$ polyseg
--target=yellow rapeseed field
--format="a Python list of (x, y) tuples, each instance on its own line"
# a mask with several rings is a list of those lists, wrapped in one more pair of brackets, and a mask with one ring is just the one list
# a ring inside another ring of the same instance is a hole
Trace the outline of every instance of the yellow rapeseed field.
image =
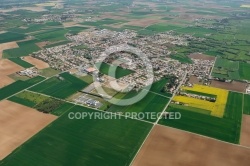
[(200, 85), (196, 85), (196, 84), (192, 87), (182, 87), (183, 90), (188, 90), (205, 93), (208, 94), (212, 94), (217, 96), (216, 101), (217, 102), (210, 102), (205, 100), (197, 99), (189, 97), (183, 96), (175, 96), (173, 100), (175, 101), (184, 103), (188, 105), (189, 106), (207, 110), (210, 110), (212, 116), (221, 117), (223, 117), (227, 101), (228, 95), (229, 92), (227, 90), (211, 87)]

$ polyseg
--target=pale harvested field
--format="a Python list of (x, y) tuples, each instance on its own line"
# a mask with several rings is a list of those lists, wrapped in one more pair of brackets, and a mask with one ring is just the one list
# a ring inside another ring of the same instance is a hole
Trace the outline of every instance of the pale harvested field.
[(233, 91), (242, 92), (244, 93), (246, 91), (247, 83), (237, 82), (239, 81), (233, 81), (232, 83), (228, 83), (219, 81), (213, 80), (211, 84), (212, 87), (220, 88)]
[(11, 153), (14, 150), (21, 145), (38, 132), (57, 118), (56, 116), (49, 114), (45, 114), (31, 108), (18, 104), (5, 100), (0, 102), (0, 137), (0, 160), (1, 160)]
[(7, 76), (1, 75), (0, 76), (0, 81), (1, 79), (0, 84), (0, 88), (2, 88), (14, 82), (14, 80)]
[(39, 42), (35, 44), (42, 49), (47, 45), (51, 43), (46, 41), (44, 42)]
[(71, 27), (76, 25), (77, 24), (79, 23), (77, 22), (64, 22), (62, 23), (64, 27)]
[(215, 57), (206, 55), (205, 54), (193, 53), (194, 54), (190, 54), (189, 57), (195, 59), (207, 60), (211, 60), (209, 61), (214, 60), (215, 60)]
[(33, 65), (38, 69), (44, 69), (49, 67), (49, 64), (41, 60), (34, 58), (30, 56), (27, 56), (22, 59), (29, 63)]
[(2, 57), (3, 50), (11, 49), (14, 48), (18, 48), (19, 47), (16, 42), (10, 42), (6, 43), (0, 44), (0, 60)]
[(6, 76), (12, 74), (16, 72), (24, 69), (24, 68), (7, 59), (1, 59), (0, 62), (0, 75), (2, 75)]
[(250, 147), (250, 115), (243, 115), (242, 123), (241, 136), (240, 140), (240, 144), (244, 146)]
[(14, 82), (14, 80), (7, 76), (9, 75), (17, 72), (18, 71), (25, 69), (23, 68), (22, 67), (7, 59), (0, 59), (0, 87), (1, 88), (10, 84)]
[(161, 126), (156, 125), (140, 151), (136, 158), (132, 164), (132, 166), (238, 166), (249, 166), (250, 158), (250, 149), (245, 148), (230, 144), (207, 138), (175, 129), (167, 127)]

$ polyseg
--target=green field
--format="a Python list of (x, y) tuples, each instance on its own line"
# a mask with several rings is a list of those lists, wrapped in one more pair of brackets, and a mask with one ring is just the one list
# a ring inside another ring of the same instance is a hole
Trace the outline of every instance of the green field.
[(8, 59), (15, 63), (18, 64), (18, 65), (23, 67), (24, 68), (28, 68), (33, 67), (33, 65), (25, 61), (20, 58), (12, 58)]
[(230, 79), (237, 80), (250, 80), (250, 75), (249, 73), (250, 69), (250, 65), (249, 63), (245, 63), (236, 61), (231, 61), (226, 59), (218, 58), (217, 58), (214, 69), (212, 75), (215, 77)]
[[(108, 75), (117, 79), (118, 79), (127, 75), (134, 73), (134, 71), (128, 69), (124, 69), (118, 66), (112, 65), (110, 65), (106, 63), (99, 63), (95, 64), (97, 68), (98, 68), (100, 72), (106, 75)], [(113, 74), (109, 74), (109, 70), (111, 73)], [(114, 74), (116, 75), (111, 75)]]
[(61, 116), (62, 115), (70, 109), (75, 106), (76, 105), (74, 105), (70, 103), (66, 103), (68, 102), (64, 103), (56, 109), (52, 111), (52, 114), (57, 116)]
[(175, 32), (183, 34), (191, 34), (197, 37), (203, 37), (207, 34), (211, 34), (216, 32), (215, 30), (202, 28), (200, 27), (184, 27), (186, 28), (182, 28), (175, 30)]
[(56, 77), (53, 77), (47, 80), (42, 83), (35, 86), (30, 89), (32, 91), (41, 93), (52, 96), (57, 98), (64, 99), (72, 95), (78, 91), (83, 89), (84, 88), (88, 85), (87, 83), (74, 76), (73, 76), (68, 73), (62, 73), (64, 74), (60, 74), (60, 78)]
[[(132, 105), (127, 106), (123, 106), (113, 105), (107, 110), (110, 112), (121, 112), (124, 114), (127, 112), (133, 113), (131, 112), (141, 113), (139, 112), (146, 113), (152, 113), (150, 112), (157, 113), (161, 113), (170, 99), (166, 97), (161, 96), (151, 92), (148, 92), (148, 93), (143, 99), (136, 103)], [(121, 99), (128, 99), (138, 94), (136, 93), (138, 92), (132, 91), (130, 92)], [(155, 122), (157, 119), (157, 117), (146, 117), (146, 115), (143, 119), (151, 122)]]
[(35, 38), (39, 39), (37, 40), (46, 41), (54, 42), (57, 41), (63, 41), (67, 40), (65, 36), (64, 35), (69, 31), (65, 29), (56, 29), (56, 28), (52, 30), (48, 30), (41, 32), (39, 32), (35, 34), (33, 34)]
[(238, 144), (239, 142), (241, 126), (242, 112), (242, 105), (243, 95), (239, 93), (229, 92), (228, 100), (223, 118), (219, 118), (195, 112), (196, 111), (189, 111), (189, 108), (178, 108), (170, 106), (167, 110), (167, 112), (180, 112), (182, 116), (180, 120), (162, 119), (160, 120), (160, 124), (192, 132), (210, 137), (229, 142)]
[(177, 60), (182, 63), (189, 63), (189, 64), (193, 63), (191, 59), (187, 56), (181, 53), (181, 54), (172, 55), (171, 58)]
[(160, 23), (161, 24), (158, 24), (152, 25), (146, 28), (148, 30), (154, 31), (157, 32), (163, 32), (167, 31), (174, 30), (181, 28), (181, 27), (174, 25), (172, 25)]
[(250, 95), (245, 94), (244, 97), (244, 112), (243, 110), (244, 114), (250, 115), (250, 101), (249, 103), (250, 99)]
[(12, 32), (8, 32), (0, 34), (0, 43), (4, 43), (9, 42), (21, 40), (25, 39), (26, 36), (23, 34), (16, 33)]
[[(33, 165), (39, 166), (50, 165), (56, 166), (69, 165), (74, 165), (95, 166), (99, 165), (106, 166), (114, 165), (119, 166), (129, 165), (145, 138), (152, 126), (151, 124), (121, 117), (121, 119), (111, 119), (107, 120), (103, 119), (96, 120), (88, 118), (77, 120), (70, 120), (68, 117), (68, 113), (66, 113), (18, 148), (10, 155), (0, 162), (0, 166)], [(73, 107), (67, 112), (95, 113), (95, 111), (82, 107)], [(109, 117), (112, 115), (105, 115)]]
[(19, 80), (9, 85), (4, 87), (5, 88), (0, 89), (0, 100), (2, 100), (10, 96), (15, 94), (16, 93), (20, 92), (20, 91), (25, 89), (44, 80), (44, 78), (39, 76), (32, 78), (28, 80), (24, 81)]
[(62, 26), (62, 23), (58, 22), (46, 22), (46, 24), (44, 25), (51, 26)]
[(178, 109), (188, 111), (199, 113), (207, 115), (211, 115), (211, 111), (203, 109), (201, 109), (193, 107), (180, 105), (175, 104), (171, 104), (168, 106), (174, 109)]
[(89, 28), (85, 27), (73, 26), (75, 27), (70, 27), (66, 29), (70, 31), (68, 32), (74, 35), (77, 35), (78, 33), (83, 31)]
[(6, 58), (14, 58), (18, 57), (27, 56), (32, 53), (35, 52), (39, 51), (41, 49), (34, 43), (40, 42), (37, 40), (32, 40), (28, 41), (18, 42), (19, 48), (17, 48), (6, 50), (3, 51), (3, 57)]
[(164, 78), (158, 81), (153, 83), (150, 89), (150, 91), (154, 92), (167, 97), (172, 97), (172, 95), (173, 94), (162, 91), (165, 86), (168, 82), (168, 79)]
[(46, 69), (39, 70), (39, 74), (45, 77), (51, 77), (60, 73), (60, 71), (50, 68), (44, 68)]
[(16, 95), (9, 98), (8, 100), (24, 105), (29, 107), (33, 108), (38, 104), (48, 99), (49, 97), (38, 94), (32, 92), (26, 91), (24, 91)]
[(46, 25), (44, 24), (30, 24), (24, 27), (27, 27), (25, 28), (13, 28), (9, 29), (13, 32), (22, 33), (30, 33), (34, 32), (39, 31), (46, 27)]
[(220, 57), (219, 56), (216, 60), (212, 75), (215, 77), (217, 77), (223, 79), (242, 80), (239, 72), (240, 66), (241, 63), (237, 62), (239, 61), (233, 61), (226, 59), (224, 59)]
[(241, 79), (244, 80), (250, 80), (250, 64), (248, 63), (240, 63), (239, 74)]
[(85, 82), (89, 84), (93, 83), (93, 76), (89, 75), (84, 76), (80, 76), (74, 75)]
[(231, 71), (235, 71), (239, 70), (239, 62), (233, 61), (232, 61), (218, 57), (216, 60), (215, 65), (215, 67), (221, 68)]
[[(24, 91), (8, 99), (9, 100), (35, 109), (41, 112), (45, 113), (49, 113), (54, 114), (58, 116), (61, 115), (58, 113), (63, 113), (63, 109), (61, 112), (60, 110), (62, 109), (61, 106), (64, 105), (64, 102), (56, 99), (38, 94), (28, 91)], [(55, 110), (55, 114), (54, 112)]]

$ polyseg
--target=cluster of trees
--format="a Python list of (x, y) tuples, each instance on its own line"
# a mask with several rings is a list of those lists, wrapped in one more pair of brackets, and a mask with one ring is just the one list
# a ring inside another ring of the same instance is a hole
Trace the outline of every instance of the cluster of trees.
[(176, 86), (178, 79), (176, 76), (172, 75), (168, 76), (165, 76), (166, 79), (168, 79), (168, 83), (161, 89), (161, 92), (165, 93), (163, 92), (169, 92), (171, 88), (172, 90), (173, 87), (177, 87)]
[(63, 104), (63, 101), (58, 100), (50, 98), (48, 99), (43, 101), (35, 106), (36, 109), (41, 112), (46, 113), (50, 113), (56, 109)]

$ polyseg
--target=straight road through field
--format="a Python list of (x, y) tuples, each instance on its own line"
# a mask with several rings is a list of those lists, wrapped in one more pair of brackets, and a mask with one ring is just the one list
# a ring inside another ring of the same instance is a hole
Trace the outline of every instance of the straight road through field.
[(176, 90), (173, 94), (173, 95), (170, 99), (168, 103), (166, 105), (162, 112), (155, 123), (153, 123), (153, 127), (152, 127), (144, 141), (141, 145), (141, 146), (134, 157), (130, 164), (130, 166), (132, 166), (133, 163), (139, 153), (146, 141), (148, 137), (149, 137), (153, 130), (155, 126), (156, 126), (163, 115), (166, 109), (167, 109), (173, 98), (180, 88), (184, 82), (186, 78), (188, 71), (186, 71), (184, 75), (182, 80), (178, 86)]

